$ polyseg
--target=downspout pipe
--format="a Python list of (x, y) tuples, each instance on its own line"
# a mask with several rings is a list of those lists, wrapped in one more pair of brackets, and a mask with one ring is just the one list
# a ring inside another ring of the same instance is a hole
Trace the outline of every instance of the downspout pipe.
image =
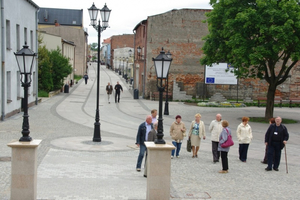
[(36, 29), (35, 35), (37, 36), (35, 36), (36, 40), (35, 38), (36, 44), (36, 56), (37, 54), (36, 58), (35, 63), (36, 61), (36, 74), (35, 72), (36, 80), (35, 78), (36, 82), (37, 83), (33, 83), (36, 84), (36, 94), (35, 105), (38, 105), (38, 84), (39, 86), (38, 81), (38, 75), (39, 71), (38, 66), (38, 51), (39, 47), (38, 40), (38, 19), (39, 7), (36, 11), (35, 21)]
[[(133, 53), (133, 78), (134, 82), (132, 86), (134, 92), (136, 81), (136, 70), (135, 57), (136, 49), (135, 51), (136, 41), (136, 32), (137, 31), (133, 30), (134, 38)], [(133, 91), (133, 95), (134, 97), (134, 93)]]
[[(5, 119), (5, 46), (7, 45), (1, 45), (1, 98), (1, 121), (4, 121)], [(3, 0), (1, 0), (1, 43), (3, 44), (5, 40), (4, 36), (5, 32), (4, 27), (4, 5)]]

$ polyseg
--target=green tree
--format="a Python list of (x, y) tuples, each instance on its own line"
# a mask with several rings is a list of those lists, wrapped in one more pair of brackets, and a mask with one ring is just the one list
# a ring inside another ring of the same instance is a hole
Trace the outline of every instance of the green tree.
[(39, 46), (38, 52), (38, 80), (39, 90), (43, 90), (47, 92), (49, 92), (53, 90), (53, 83), (52, 78), (51, 65), (50, 61), (49, 52), (46, 48), (45, 46)]
[(90, 43), (91, 49), (91, 50), (96, 51), (97, 51), (98, 47), (98, 44), (96, 43), (92, 43), (91, 45)]
[(210, 0), (213, 10), (207, 14), (207, 21), (209, 30), (209, 34), (203, 38), (205, 42), (203, 49), (205, 56), (201, 58), (201, 63), (207, 65), (214, 63), (225, 62), (231, 63), (235, 68), (234, 73), (240, 78), (247, 78), (245, 77), (265, 79), (269, 85), (267, 95), (267, 104), (265, 112), (265, 118), (269, 118), (273, 117), (275, 92), (278, 85), (282, 84), (287, 78), (291, 70), (300, 59), (300, 0)]
[(72, 73), (72, 68), (70, 64), (69, 63), (69, 59), (63, 56), (61, 53), (60, 49), (59, 48), (56, 50), (52, 50), (49, 55), (52, 67), (52, 74), (53, 88), (54, 90), (61, 89), (64, 83), (63, 82), (65, 77)]

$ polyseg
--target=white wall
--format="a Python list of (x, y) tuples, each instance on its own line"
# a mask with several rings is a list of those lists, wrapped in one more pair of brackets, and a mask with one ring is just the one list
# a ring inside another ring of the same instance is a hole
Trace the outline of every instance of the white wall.
[[(15, 57), (14, 53), (21, 49), (26, 41), (29, 48), (35, 52), (37, 52), (36, 41), (37, 40), (36, 35), (36, 7), (35, 7), (27, 1), (23, 0), (2, 0), (4, 9), (3, 8), (4, 24), (3, 23), (4, 31), (4, 41), (1, 41), (2, 50), (5, 54), (4, 75), (4, 81), (5, 85), (1, 92), (1, 97), (4, 102), (4, 108), (2, 108), (2, 112), (6, 115), (17, 111), (21, 106), (21, 97), (23, 97), (24, 93), (23, 87), (21, 87), (20, 78), (18, 75), (18, 68)], [(29, 92), (28, 103), (34, 102), (37, 94), (36, 93), (38, 79), (33, 77), (37, 72), (35, 64), (33, 70), (31, 87), (29, 88)], [(17, 34), (17, 24), (19, 28), (19, 34)], [(10, 30), (7, 30), (7, 24), (9, 24)], [(25, 35), (25, 28), (27, 33)], [(19, 38), (16, 36), (19, 35)], [(27, 35), (27, 39), (25, 38)]]
[(50, 50), (48, 51), (55, 50), (58, 48), (61, 50), (62, 50), (62, 40), (61, 42), (62, 38), (59, 36), (57, 36), (41, 32), (39, 32), (39, 34), (42, 40), (42, 42), (41, 46), (46, 46), (46, 49)]

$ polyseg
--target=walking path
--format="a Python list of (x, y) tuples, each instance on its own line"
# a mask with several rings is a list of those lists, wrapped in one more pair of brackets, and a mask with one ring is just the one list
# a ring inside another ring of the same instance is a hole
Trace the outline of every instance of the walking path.
[[(96, 95), (96, 64), (92, 63), (89, 70), (89, 80), (86, 86), (82, 80), (70, 89), (70, 93), (62, 93), (50, 99), (43, 99), (42, 103), (29, 109), (31, 136), (35, 139), (43, 139), (38, 151), (38, 199), (49, 200), (72, 200), (77, 199), (96, 200), (100, 199), (133, 200), (146, 199), (146, 180), (142, 173), (134, 171), (139, 150), (134, 145), (138, 125), (143, 122), (153, 108), (158, 109), (158, 101), (136, 100), (132, 98), (132, 92), (120, 76), (111, 70), (101, 67), (100, 92), (100, 116), (102, 143), (96, 143), (92, 142), (95, 117)], [(254, 138), (249, 148), (247, 163), (243, 163), (238, 160), (238, 145), (235, 132), (242, 116), (264, 116), (264, 108), (251, 107), (247, 108), (205, 108), (185, 105), (179, 102), (169, 102), (170, 116), (164, 116), (164, 139), (170, 143), (169, 128), (176, 115), (180, 114), (188, 129), (197, 111), (201, 114), (206, 127), (207, 139), (201, 142), (198, 159), (192, 159), (190, 153), (186, 152), (186, 142), (183, 143), (180, 158), (172, 159), (171, 190), (170, 199), (298, 199), (300, 195), (299, 189), (300, 181), (299, 145), (300, 141), (299, 124), (286, 125), (291, 135), (287, 147), (289, 173), (287, 175), (285, 169), (284, 151), (279, 171), (266, 172), (263, 168), (267, 167), (260, 163), (264, 154), (264, 146), (263, 139), (267, 124), (250, 123), (253, 130)], [(217, 113), (221, 113), (224, 119), (228, 120), (233, 131), (233, 138), (236, 144), (229, 151), (229, 174), (216, 173), (221, 169), (221, 163), (213, 164), (212, 159), (210, 135), (208, 131), (209, 122), (214, 119)], [(0, 123), (0, 158), (9, 158), (11, 154), (11, 149), (5, 145), (21, 136), (22, 112)], [(0, 199), (9, 199), (10, 194), (10, 161), (0, 161)], [(123, 87), (124, 91), (121, 95), (121, 100), (119, 104), (114, 103), (114, 99), (108, 104), (105, 87), (110, 81), (114, 86), (118, 80)], [(275, 108), (275, 114), (300, 121), (299, 108)]]

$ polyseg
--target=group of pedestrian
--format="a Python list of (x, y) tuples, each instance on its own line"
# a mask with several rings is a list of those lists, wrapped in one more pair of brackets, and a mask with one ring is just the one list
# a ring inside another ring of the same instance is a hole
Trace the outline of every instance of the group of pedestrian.
[[(123, 93), (123, 89), (122, 87), (119, 83), (118, 81), (114, 88), (115, 92), (115, 103), (119, 103), (120, 101), (120, 96), (121, 90)], [(106, 85), (106, 90), (108, 97), (108, 102), (110, 105), (110, 98), (112, 94), (113, 88), (111, 84), (110, 83), (109, 81), (107, 87)]]
[[(289, 136), (287, 128), (282, 123), (281, 125), (282, 120), (279, 116), (270, 120), (270, 125), (265, 135), (266, 153), (263, 163), (267, 163), (268, 167), (264, 170), (269, 171), (273, 170), (278, 171), (280, 160), (281, 150), (288, 140)], [(232, 134), (227, 120), (222, 120), (222, 114), (217, 114), (215, 119), (211, 121), (209, 128), (211, 135), (212, 147), (213, 163), (219, 162), (221, 156), (222, 168), (218, 173), (228, 173), (229, 166), (228, 165), (228, 153), (232, 144), (228, 145), (227, 146), (228, 140), (231, 140)], [(157, 132), (157, 110), (155, 109), (151, 111), (151, 115), (147, 116), (146, 121), (139, 126), (136, 139), (136, 143), (140, 150), (136, 167), (136, 171), (141, 171), (141, 166), (144, 155), (146, 151), (145, 141), (154, 141), (156, 137), (152, 135)], [(239, 150), (239, 161), (246, 163), (249, 146), (253, 138), (252, 130), (249, 124), (249, 117), (242, 117), (242, 121), (238, 126), (236, 132), (239, 145), (238, 152)], [(191, 141), (192, 151), (192, 158), (197, 158), (199, 149), (200, 147), (201, 139), (206, 140), (205, 126), (204, 123), (201, 119), (201, 116), (198, 112), (195, 116), (195, 120), (191, 122), (188, 136)], [(181, 147), (184, 137), (186, 137), (186, 128), (181, 116), (177, 115), (174, 121), (170, 127), (170, 135), (172, 139), (172, 143), (175, 148), (171, 153), (171, 159), (180, 157), (180, 153)], [(147, 177), (146, 171), (143, 176)]]
[[(119, 103), (120, 101), (120, 93), (123, 92), (123, 89), (118, 80), (117, 83), (114, 88), (115, 92), (115, 103)], [(113, 87), (110, 83), (109, 81), (107, 87), (106, 85), (106, 89), (108, 100), (109, 105), (110, 103), (110, 98), (112, 94), (113, 88)], [(85, 75), (83, 77), (85, 81), (85, 84), (87, 84), (89, 77), (86, 72)]]

